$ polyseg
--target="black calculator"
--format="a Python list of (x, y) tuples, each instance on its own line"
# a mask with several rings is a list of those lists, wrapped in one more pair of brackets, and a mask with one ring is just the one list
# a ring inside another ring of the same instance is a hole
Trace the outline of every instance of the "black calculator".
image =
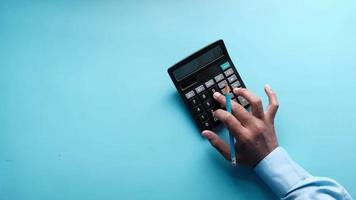
[[(222, 92), (226, 85), (230, 86), (231, 89), (241, 87), (245, 88), (245, 84), (243, 82), (230, 58), (224, 43), (223, 40), (218, 40), (187, 57), (168, 69), (169, 74), (180, 95), (188, 108), (200, 130), (210, 130), (222, 124), (219, 120), (213, 117), (212, 112), (220, 108), (219, 103), (215, 102), (212, 96), (214, 92)], [(241, 96), (232, 96), (232, 100), (236, 101), (246, 108), (248, 108), (249, 104), (247, 100)]]

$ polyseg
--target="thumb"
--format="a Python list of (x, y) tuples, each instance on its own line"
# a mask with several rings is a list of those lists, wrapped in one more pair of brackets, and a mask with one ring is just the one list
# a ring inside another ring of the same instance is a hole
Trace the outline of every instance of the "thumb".
[(208, 139), (212, 146), (216, 149), (217, 149), (220, 154), (223, 155), (225, 159), (230, 161), (231, 158), (230, 157), (229, 145), (224, 142), (218, 135), (213, 132), (209, 130), (204, 130), (202, 133), (203, 136)]

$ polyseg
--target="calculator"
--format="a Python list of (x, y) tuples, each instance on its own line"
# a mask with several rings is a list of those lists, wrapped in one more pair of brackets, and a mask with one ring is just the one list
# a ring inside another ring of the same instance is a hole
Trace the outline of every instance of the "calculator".
[[(182, 60), (168, 69), (168, 72), (175, 86), (197, 125), (200, 130), (210, 130), (220, 125), (221, 123), (218, 119), (213, 117), (212, 112), (220, 108), (220, 105), (214, 100), (212, 96), (214, 92), (219, 92), (223, 93), (223, 90), (227, 84), (231, 89), (241, 87), (245, 88), (245, 85), (237, 71), (228, 53), (223, 40), (218, 40), (187, 57)], [(232, 100), (240, 104), (245, 108), (249, 108), (249, 102), (241, 96), (234, 96), (232, 93)]]

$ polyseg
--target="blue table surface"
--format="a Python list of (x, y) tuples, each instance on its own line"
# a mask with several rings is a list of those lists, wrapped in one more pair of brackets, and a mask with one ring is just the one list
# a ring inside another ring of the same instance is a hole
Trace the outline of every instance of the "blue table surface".
[(286, 148), (294, 159), (314, 175), (334, 178), (356, 197), (356, 162), (355, 158), (356, 126), (356, 90), (356, 2), (351, 0), (276, 1), (187, 1), (64, 1), (11, 1), (1, 0), (0, 5), (0, 200), (74, 199), (274, 199), (275, 197), (264, 183), (247, 167), (232, 168), (201, 136), (176, 91), (167, 73), (167, 68), (198, 49), (218, 39), (224, 39), (231, 57), (248, 88), (266, 101), (262, 86), (268, 82), (278, 94), (280, 105), (276, 125), (280, 145)]

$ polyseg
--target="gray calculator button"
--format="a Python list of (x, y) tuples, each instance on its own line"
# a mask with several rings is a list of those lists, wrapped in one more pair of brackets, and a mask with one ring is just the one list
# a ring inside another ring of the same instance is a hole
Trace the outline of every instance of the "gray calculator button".
[(202, 93), (200, 96), (201, 101), (204, 101), (208, 99), (209, 98), (207, 94), (208, 93)]
[(197, 106), (198, 107), (193, 108), (193, 111), (197, 114), (199, 114), (203, 112), (203, 108), (201, 104)]
[(227, 77), (234, 73), (233, 69), (231, 68), (230, 68), (224, 72), (225, 76)]
[(218, 74), (220, 75), (215, 76), (215, 78), (214, 78), (216, 82), (218, 82), (224, 79), (224, 78), (223, 74)]
[(235, 75), (233, 75), (227, 78), (229, 83), (231, 83), (235, 81), (236, 79), (237, 81), (237, 76)]
[(187, 99), (189, 99), (195, 96), (195, 95), (194, 91), (191, 91), (185, 94), (185, 95)]
[(196, 88), (195, 89), (195, 90), (198, 94), (205, 90), (204, 86), (202, 85), (201, 85)]
[(204, 122), (203, 121), (202, 125), (204, 129), (210, 129), (212, 125), (210, 121), (211, 120), (208, 120)]
[(205, 82), (205, 86), (208, 88), (212, 86), (213, 84), (214, 86), (214, 80), (212, 79), (208, 80), (210, 81)]
[(241, 105), (244, 106), (248, 105), (250, 103), (244, 98), (245, 97), (239, 96), (237, 97)]
[(224, 88), (227, 84), (227, 82), (225, 79), (223, 82), (222, 80), (219, 84), (218, 82), (218, 85), (220, 89)]
[(237, 88), (241, 86), (241, 85), (239, 81), (237, 81), (231, 84), (232, 89), (233, 88)]

